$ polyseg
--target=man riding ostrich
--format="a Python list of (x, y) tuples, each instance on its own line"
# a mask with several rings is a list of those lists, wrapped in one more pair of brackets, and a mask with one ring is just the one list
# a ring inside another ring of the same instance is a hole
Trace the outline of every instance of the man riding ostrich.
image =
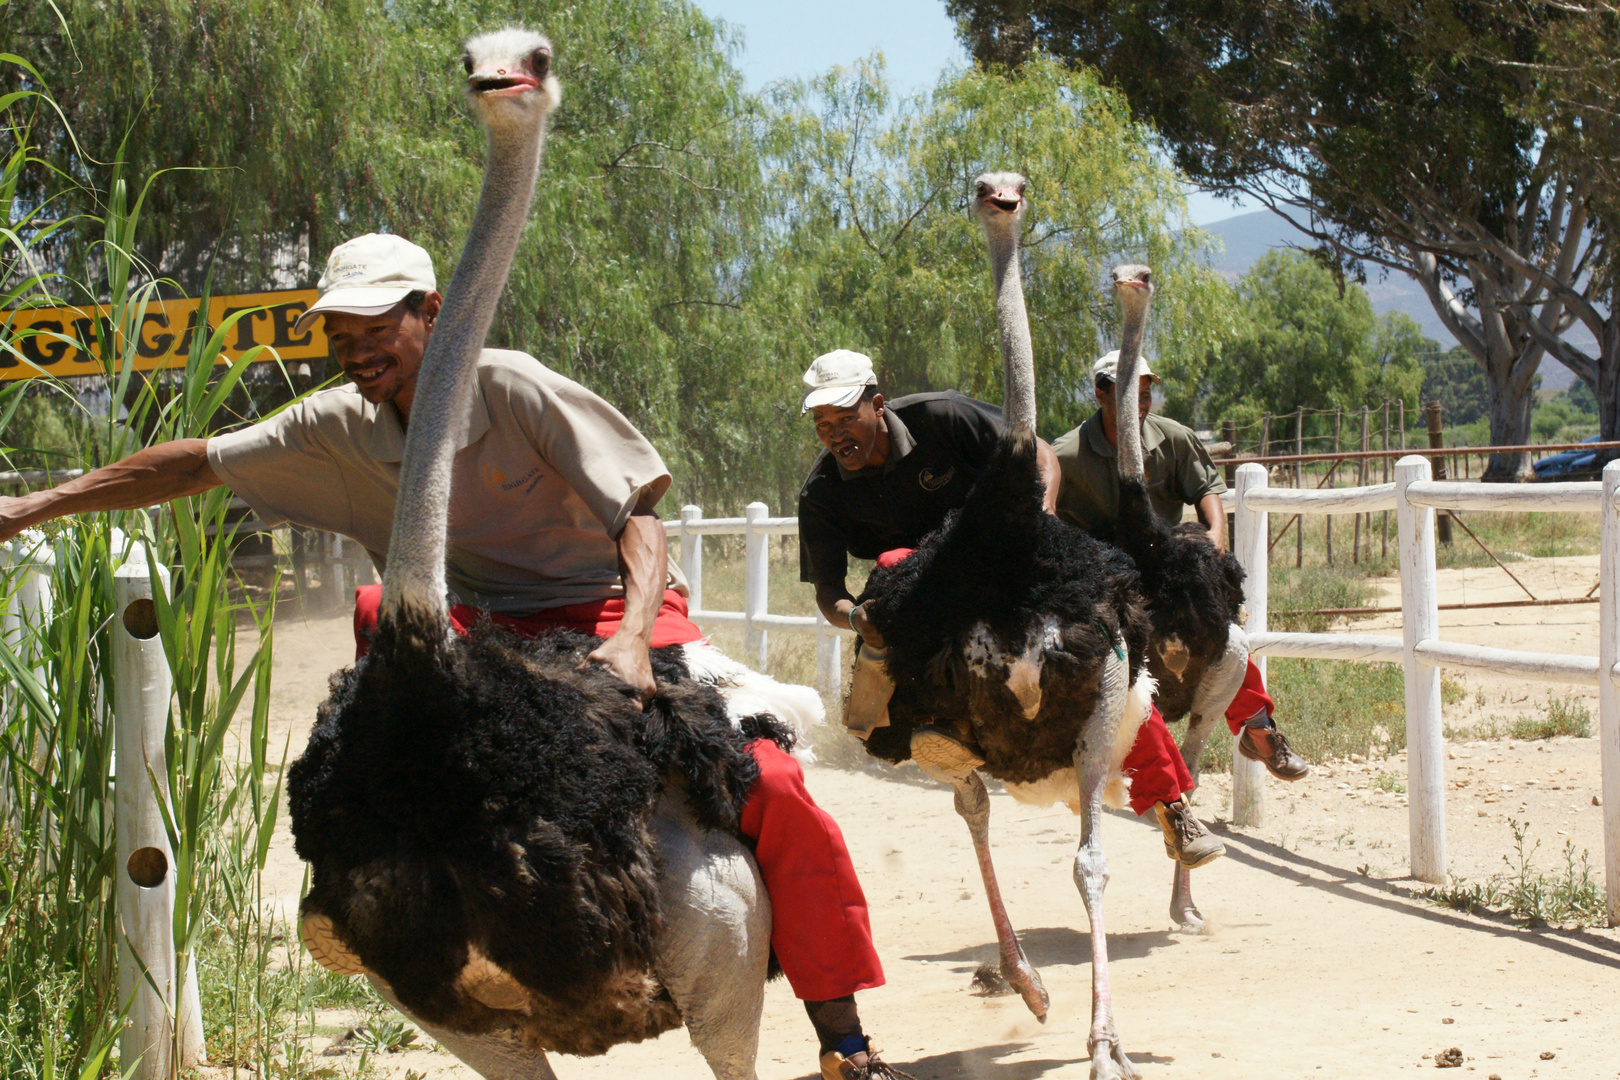
[[(1049, 514), (1035, 432), (1034, 366), (1017, 258), (1019, 225), (1025, 212), (1025, 181), (1015, 173), (979, 176), (974, 185), (974, 206), (990, 246), (1006, 381), (1004, 430), (988, 465), (954, 513), (913, 552), (873, 571), (855, 617), (885, 649), (883, 666), (896, 691), (889, 705), (890, 728), (925, 734), (939, 734), (961, 748), (970, 744), (981, 771), (1003, 780), (1013, 797), (1042, 804), (1065, 801), (1081, 816), (1081, 841), (1073, 874), (1090, 917), (1093, 987), (1090, 1047), (1093, 1078), (1135, 1077), (1138, 1073), (1122, 1049), (1113, 1022), (1102, 900), (1108, 873), (1098, 831), (1106, 788), (1116, 802), (1123, 794), (1121, 768), (1149, 711), (1153, 680), (1144, 672), (1148, 630), (1134, 567), (1123, 553)], [(1000, 899), (987, 846), (988, 796), (973, 767), (958, 760), (930, 770), (954, 784), (958, 811), (967, 819), (995, 919), (1004, 973), (1038, 1017), (1046, 1014), (1047, 993), (1020, 950)], [(872, 740), (885, 739), (881, 723), (872, 729)]]
[[(451, 911), (452, 921), (390, 946), (387, 920), (348, 926), (352, 906), (326, 875), (304, 926), (305, 936), (339, 970), (390, 969), (419, 1005), (452, 1022), (527, 1030), (531, 1051), (515, 1065), (510, 1049), (435, 1028), (469, 1062), (483, 1054), (491, 1075), (550, 1076), (536, 1049), (543, 1025), (575, 1015), (574, 1046), (599, 1053), (603, 1043), (683, 1020), (719, 1076), (752, 1077), (766, 910), (771, 947), (816, 1027), (828, 1080), (887, 1076), (863, 1034), (852, 994), (883, 983), (860, 886), (836, 823), (808, 797), (799, 764), (768, 737), (737, 740), (735, 711), (770, 712), (802, 730), (820, 714), (815, 692), (781, 685), (717, 654), (693, 623), (654, 508), (672, 479), (652, 445), (609, 403), (522, 353), (481, 348), (530, 200), (546, 117), (558, 99), (548, 42), (514, 30), (470, 41), (466, 60), (473, 102), (489, 129), (491, 152), (483, 195), (448, 302), (439, 297), (428, 253), (397, 236), (367, 235), (336, 247), (300, 329), (319, 318), (350, 385), (313, 394), (270, 419), (225, 435), (160, 444), (50, 490), (0, 500), (0, 539), (61, 514), (142, 507), (228, 484), (268, 523), (286, 520), (355, 538), (384, 570), (387, 589), (361, 589), (356, 612), (357, 647), (383, 654), (341, 676), (324, 714), (325, 734), (347, 731), (336, 719), (366, 697), (386, 701), (413, 677), (439, 688), (390, 721), (420, 745), (324, 738), (301, 767), (300, 845), (340, 865), (376, 849), (379, 812), (432, 835), (469, 820), (485, 824), (443, 839), (482, 860), (487, 879), (534, 889), (535, 881), (568, 882), (603, 906), (584, 922), (555, 894), (567, 928), (613, 928), (612, 940), (591, 933), (578, 981), (545, 963), (475, 892), (409, 911), (399, 930)], [(398, 891), (357, 871), (364, 896), (409, 906), (445, 881), (443, 865), (420, 853), (401, 868)], [(617, 1028), (537, 1002), (585, 1002), (602, 989), (630, 1005)], [(327, 765), (372, 799), (363, 829), (320, 817), (353, 812), (321, 778)], [(482, 748), (457, 772), (431, 764), (470, 739)], [(437, 728), (420, 710), (435, 699), (466, 718)], [(514, 722), (563, 710), (580, 724)], [(550, 637), (526, 650), (495, 630)], [(532, 876), (528, 856), (548, 858), (556, 876)], [(376, 751), (379, 768), (356, 771), (356, 750)], [(659, 798), (670, 774), (693, 798)], [(491, 847), (491, 820), (521, 849)], [(462, 816), (433, 814), (433, 794), (443, 794)], [(757, 873), (726, 829), (751, 841)], [(517, 761), (549, 761), (548, 771), (526, 776)], [(651, 877), (651, 837), (664, 857)], [(582, 844), (608, 861), (579, 862)], [(781, 735), (779, 726), (759, 722), (746, 729)], [(711, 907), (690, 906), (706, 887)], [(472, 629), (476, 645), (450, 639)], [(693, 869), (684, 882), (663, 871)], [(423, 362), (432, 347), (446, 362)]]

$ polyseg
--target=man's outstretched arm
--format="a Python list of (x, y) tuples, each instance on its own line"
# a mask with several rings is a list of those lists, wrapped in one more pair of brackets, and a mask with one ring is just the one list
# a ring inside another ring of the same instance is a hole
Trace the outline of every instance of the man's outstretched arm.
[(141, 508), (206, 491), (222, 483), (208, 463), (205, 438), (175, 440), (143, 449), (124, 459), (52, 488), (18, 497), (0, 497), (0, 542), (9, 539), (26, 528), (66, 515), (86, 512)]

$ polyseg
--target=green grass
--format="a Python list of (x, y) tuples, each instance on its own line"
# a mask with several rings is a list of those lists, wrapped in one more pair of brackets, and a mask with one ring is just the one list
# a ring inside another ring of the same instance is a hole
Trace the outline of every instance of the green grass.
[(1528, 924), (1598, 925), (1607, 920), (1603, 889), (1593, 876), (1589, 853), (1583, 849), (1577, 854), (1573, 842), (1566, 839), (1562, 852), (1564, 865), (1560, 871), (1549, 876), (1536, 870), (1533, 859), (1540, 846), (1540, 840), (1525, 849), (1531, 822), (1509, 819), (1514, 838), (1514, 853), (1502, 857), (1507, 870), (1478, 882), (1459, 877), (1450, 884), (1425, 891), (1424, 896), (1437, 904), (1470, 913), (1496, 913), (1522, 920)]
[[(1359, 754), (1386, 755), (1405, 749), (1404, 677), (1399, 665), (1275, 658), (1268, 663), (1268, 688), (1277, 705), (1275, 720), (1296, 751), (1313, 763)], [(1205, 752), (1203, 768), (1224, 770), (1230, 767), (1231, 739), (1213, 737)]]
[(1586, 701), (1572, 696), (1555, 696), (1550, 691), (1546, 702), (1538, 705), (1536, 714), (1531, 716), (1507, 716), (1496, 714), (1465, 727), (1445, 727), (1444, 734), (1447, 739), (1512, 739), (1524, 741), (1544, 740), (1563, 736), (1586, 738), (1592, 735), (1592, 716)]

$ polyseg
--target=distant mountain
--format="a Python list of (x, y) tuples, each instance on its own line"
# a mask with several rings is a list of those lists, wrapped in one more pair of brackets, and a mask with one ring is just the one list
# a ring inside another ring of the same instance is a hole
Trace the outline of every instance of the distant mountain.
[[(1281, 216), (1270, 210), (1261, 210), (1235, 216), (1202, 226), (1203, 230), (1220, 238), (1225, 246), (1225, 252), (1214, 260), (1214, 268), (1230, 281), (1238, 279), (1268, 250), (1293, 246), (1310, 248), (1315, 245)], [(1366, 290), (1376, 313), (1401, 312), (1411, 317), (1422, 328), (1422, 332), (1448, 349), (1457, 343), (1440, 321), (1422, 288), (1409, 277), (1395, 272), (1383, 273), (1377, 267), (1368, 267)], [(1573, 374), (1557, 360), (1546, 359), (1540, 367), (1543, 389), (1564, 390), (1575, 381)], [(1570, 331), (1569, 340), (1581, 349), (1595, 350), (1595, 341), (1584, 327), (1579, 325)]]

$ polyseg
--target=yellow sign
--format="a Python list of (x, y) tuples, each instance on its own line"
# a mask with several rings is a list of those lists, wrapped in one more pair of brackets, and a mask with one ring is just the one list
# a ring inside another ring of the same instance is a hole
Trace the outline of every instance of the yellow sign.
[[(46, 376), (63, 377), (105, 374), (101, 361), (80, 347), (115, 338), (119, 356), (124, 346), (120, 335), (114, 335), (107, 306), (29, 309), (0, 313), (0, 341), (10, 341), (10, 347), (0, 347), (0, 381)], [(261, 357), (267, 362), (277, 355), (284, 361), (325, 358), (329, 353), (322, 320), (304, 334), (294, 334), (294, 323), (319, 294), (311, 289), (211, 297), (205, 333), (211, 334), (234, 314), (245, 312), (227, 333), (218, 362), (230, 363), (257, 346), (270, 346)], [(134, 368), (141, 371), (185, 366), (198, 327), (196, 298), (152, 302), (146, 307), (136, 339)]]

